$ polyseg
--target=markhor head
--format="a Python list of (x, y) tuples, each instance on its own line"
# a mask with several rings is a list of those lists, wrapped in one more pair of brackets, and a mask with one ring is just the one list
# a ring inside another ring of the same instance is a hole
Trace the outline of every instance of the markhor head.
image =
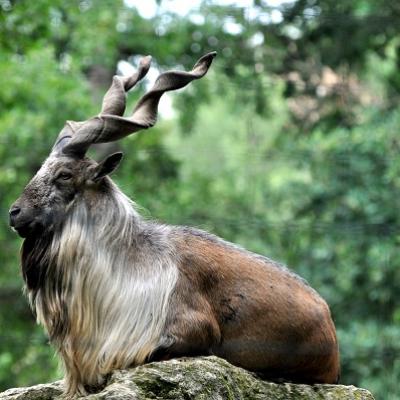
[(149, 69), (151, 61), (151, 56), (143, 57), (136, 73), (128, 77), (115, 76), (111, 86), (104, 97), (101, 111), (98, 115), (83, 122), (67, 121), (59, 135), (49, 156), (24, 190), (21, 196), (11, 207), (9, 211), (10, 226), (23, 238), (53, 232), (59, 228), (77, 198), (94, 196), (96, 192), (107, 193), (110, 183), (105, 177), (117, 168), (123, 153), (115, 153), (98, 163), (85, 156), (91, 144), (113, 142), (135, 132), (151, 127), (156, 123), (158, 104), (163, 93), (181, 88), (206, 74), (216, 53), (212, 51), (198, 60), (191, 72), (177, 71), (168, 71), (158, 77), (152, 89), (139, 100), (130, 117), (123, 117), (126, 104), (126, 93), (145, 76)]

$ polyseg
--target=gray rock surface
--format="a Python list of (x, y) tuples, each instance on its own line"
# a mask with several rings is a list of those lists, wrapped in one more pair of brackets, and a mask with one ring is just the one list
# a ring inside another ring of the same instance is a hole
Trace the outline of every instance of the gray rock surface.
[[(353, 386), (333, 385), (302, 385), (286, 383), (280, 384), (263, 381), (243, 369), (233, 366), (226, 361), (215, 357), (203, 357), (199, 358), (185, 358), (149, 364), (128, 370), (118, 370), (113, 373), (107, 385), (101, 392), (83, 397), (89, 400), (105, 399), (116, 400), (142, 400), (149, 399), (188, 400), (192, 399), (201, 400), (301, 400), (306, 399), (317, 400), (374, 400), (372, 394), (366, 390), (357, 388)], [(0, 394), (0, 400), (50, 400), (62, 398), (62, 380), (54, 383), (38, 385), (26, 388), (10, 389)]]

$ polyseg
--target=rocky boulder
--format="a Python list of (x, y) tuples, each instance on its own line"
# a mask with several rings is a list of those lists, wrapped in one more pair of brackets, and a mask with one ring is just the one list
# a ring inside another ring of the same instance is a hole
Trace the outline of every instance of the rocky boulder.
[[(255, 375), (237, 367), (233, 366), (226, 361), (215, 357), (200, 357), (198, 358), (185, 358), (149, 364), (128, 370), (118, 370), (112, 374), (106, 387), (99, 393), (88, 395), (83, 399), (138, 400), (152, 399), (185, 400), (195, 399), (204, 400), (305, 400), (374, 400), (372, 394), (366, 390), (357, 388), (353, 386), (333, 385), (303, 385), (287, 383), (272, 383), (258, 379)], [(61, 399), (62, 389), (62, 380), (54, 383), (38, 385), (26, 388), (10, 389), (0, 394), (0, 400), (46, 400)]]

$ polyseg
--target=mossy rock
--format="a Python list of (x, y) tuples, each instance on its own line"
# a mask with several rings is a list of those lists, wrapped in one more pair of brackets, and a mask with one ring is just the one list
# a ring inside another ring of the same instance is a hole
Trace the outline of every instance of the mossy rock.
[[(215, 357), (200, 357), (198, 358), (185, 358), (149, 364), (132, 369), (115, 371), (111, 376), (107, 385), (101, 392), (89, 395), (83, 398), (93, 400), (107, 399), (114, 400), (143, 400), (147, 399), (168, 400), (302, 400), (375, 400), (369, 391), (352, 386), (334, 385), (303, 385), (287, 383), (278, 384), (264, 381), (259, 379), (254, 375), (240, 368), (233, 366), (226, 361)], [(44, 400), (61, 399), (62, 387), (62, 381), (54, 383), (34, 386), (28, 388), (10, 389), (0, 394), (0, 400)]]

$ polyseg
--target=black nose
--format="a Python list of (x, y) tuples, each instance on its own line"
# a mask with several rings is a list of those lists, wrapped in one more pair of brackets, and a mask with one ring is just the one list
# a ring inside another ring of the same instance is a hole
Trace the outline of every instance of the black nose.
[(11, 216), (16, 216), (20, 213), (21, 209), (20, 207), (15, 206), (13, 207), (9, 210), (10, 217)]
[(15, 219), (21, 211), (21, 208), (16, 206), (13, 206), (9, 211), (10, 221), (10, 225), (13, 226), (15, 221)]

